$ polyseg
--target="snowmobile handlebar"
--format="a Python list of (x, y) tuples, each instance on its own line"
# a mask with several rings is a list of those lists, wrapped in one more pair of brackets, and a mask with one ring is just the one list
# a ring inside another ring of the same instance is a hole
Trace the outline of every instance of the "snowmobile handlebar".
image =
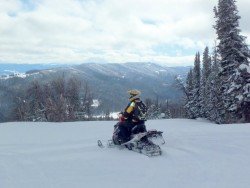
[(118, 114), (119, 120), (119, 122), (124, 122), (125, 120), (124, 114), (125, 113), (121, 112)]

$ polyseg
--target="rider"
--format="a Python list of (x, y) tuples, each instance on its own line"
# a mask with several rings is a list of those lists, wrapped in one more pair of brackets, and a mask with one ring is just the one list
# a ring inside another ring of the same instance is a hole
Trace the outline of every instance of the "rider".
[[(129, 141), (130, 139), (131, 134), (136, 134), (142, 132), (146, 132), (145, 122), (146, 120), (146, 109), (147, 111), (145, 104), (139, 99), (141, 92), (135, 89), (128, 91), (129, 95), (130, 95), (129, 100), (130, 101), (127, 107), (125, 109), (123, 114), (122, 112), (122, 115), (125, 121), (119, 122), (116, 126), (115, 133), (114, 135), (118, 137), (117, 140), (116, 144), (120, 144)], [(114, 141), (116, 140), (115, 138)]]

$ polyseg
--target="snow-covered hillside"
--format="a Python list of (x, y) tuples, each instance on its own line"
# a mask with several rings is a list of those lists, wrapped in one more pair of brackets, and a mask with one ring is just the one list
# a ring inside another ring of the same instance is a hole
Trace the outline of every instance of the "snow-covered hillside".
[(162, 120), (148, 121), (147, 124), (148, 129), (156, 129), (164, 131), (164, 135), (167, 143), (162, 146), (163, 154), (164, 155), (150, 158), (141, 154), (126, 150), (121, 150), (114, 148), (106, 148), (102, 149), (97, 146), (97, 139), (107, 140), (111, 135), (115, 122), (85, 122), (63, 123), (6, 123), (0, 124), (0, 188), (7, 188), (97, 188), (102, 187), (113, 188), (131, 188), (129, 187), (144, 188), (165, 187), (174, 188), (248, 188), (250, 184), (250, 124), (232, 125), (216, 125), (200, 120), (185, 120), (177, 119), (175, 120)]

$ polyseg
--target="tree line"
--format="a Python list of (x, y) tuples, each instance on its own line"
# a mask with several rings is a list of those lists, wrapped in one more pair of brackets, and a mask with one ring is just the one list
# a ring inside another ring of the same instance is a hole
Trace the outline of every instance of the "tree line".
[(47, 83), (42, 83), (38, 81), (34, 81), (29, 85), (26, 90), (14, 98), (14, 104), (13, 111), (14, 119), (18, 121), (46, 121), (59, 122), (66, 121), (83, 120), (87, 120), (91, 118), (91, 108), (93, 97), (90, 88), (87, 83), (73, 77), (65, 80), (64, 76), (61, 76), (55, 79), (54, 79)]
[(146, 98), (144, 102), (148, 109), (147, 116), (148, 119), (165, 119), (180, 118), (184, 118), (186, 117), (186, 113), (184, 108), (182, 102), (180, 102), (178, 103), (170, 100), (160, 101), (156, 98), (157, 99)]
[[(56, 122), (75, 121), (98, 120), (114, 120), (110, 113), (114, 113), (109, 107), (102, 105), (103, 101), (99, 100), (99, 106), (93, 106), (93, 99), (95, 94), (87, 82), (75, 76), (68, 77), (63, 74), (61, 74), (45, 80), (40, 78), (34, 80), (26, 81), (20, 78), (12, 78), (0, 83), (0, 88), (2, 92), (0, 92), (0, 101), (1, 99), (0, 107), (2, 114), (0, 112), (0, 121), (41, 121)], [(145, 102), (148, 108), (148, 119), (171, 118), (180, 118), (185, 117), (185, 111), (182, 103), (177, 103), (171, 100), (161, 101), (158, 99), (146, 98)], [(125, 109), (126, 104), (124, 104)]]
[(217, 7), (214, 8), (216, 23), (214, 26), (217, 34), (217, 40), (210, 56), (208, 46), (205, 49), (201, 60), (199, 51), (195, 54), (194, 67), (189, 72), (185, 83), (182, 88), (185, 93), (186, 97), (185, 109), (188, 117), (193, 119), (199, 117), (206, 118), (220, 124), (223, 123), (250, 122), (250, 68), (249, 64), (250, 52), (244, 36), (240, 35), (238, 10), (234, 0), (220, 0)]

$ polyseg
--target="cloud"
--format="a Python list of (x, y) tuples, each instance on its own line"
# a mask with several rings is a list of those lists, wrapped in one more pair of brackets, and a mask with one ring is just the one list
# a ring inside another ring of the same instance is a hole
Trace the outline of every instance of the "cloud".
[[(124, 0), (122, 1), (112, 0), (40, 0), (36, 1), (28, 0), (10, 0), (0, 2), (0, 62), (34, 63), (76, 63), (92, 61), (105, 62), (114, 62), (119, 63), (131, 61), (148, 61), (165, 63), (171, 65), (189, 65), (193, 63), (193, 57), (196, 51), (202, 51), (206, 45), (212, 46), (215, 38), (215, 33), (212, 27), (214, 23), (213, 10), (214, 5), (217, 5), (217, 0), (206, 1), (200, 0), (182, 0), (181, 3), (174, 0)], [(242, 18), (241, 23), (243, 34), (250, 37), (249, 19), (247, 7), (249, 7), (249, 0), (242, 0), (238, 2), (240, 14)]]

